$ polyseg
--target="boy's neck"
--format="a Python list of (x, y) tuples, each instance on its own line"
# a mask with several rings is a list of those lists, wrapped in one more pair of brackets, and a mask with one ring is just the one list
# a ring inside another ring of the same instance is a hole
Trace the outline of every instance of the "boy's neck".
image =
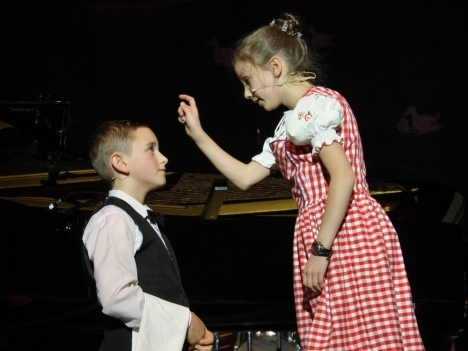
[(126, 193), (127, 194), (135, 199), (143, 205), (147, 194), (150, 191), (146, 191), (143, 186), (136, 187), (132, 186), (129, 182), (125, 182), (118, 181), (116, 178), (116, 181), (113, 187), (112, 186), (112, 190), (119, 190)]

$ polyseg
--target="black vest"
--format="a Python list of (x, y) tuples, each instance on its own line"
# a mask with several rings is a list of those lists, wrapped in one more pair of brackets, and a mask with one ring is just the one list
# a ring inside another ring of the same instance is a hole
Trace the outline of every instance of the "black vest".
[[(163, 243), (158, 235), (148, 221), (137, 212), (125, 201), (115, 197), (108, 197), (101, 208), (108, 205), (114, 205), (124, 210), (133, 220), (143, 235), (143, 241), (140, 249), (136, 252), (135, 257), (138, 275), (138, 283), (144, 292), (173, 303), (187, 307), (189, 307), (188, 300), (181, 283), (179, 270), (174, 251), (169, 241), (165, 235), (161, 233), (164, 241)], [(131, 350), (131, 329), (127, 328), (120, 320), (114, 320), (106, 330), (104, 339), (99, 350), (102, 351), (127, 351)], [(87, 261), (91, 276), (94, 276), (92, 262), (90, 262), (87, 252), (85, 252), (85, 258)], [(162, 224), (158, 221), (160, 231)]]

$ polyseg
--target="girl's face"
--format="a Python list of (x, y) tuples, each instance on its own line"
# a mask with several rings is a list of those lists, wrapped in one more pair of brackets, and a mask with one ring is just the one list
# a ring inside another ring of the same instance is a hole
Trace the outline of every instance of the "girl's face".
[(239, 79), (244, 86), (244, 97), (251, 100), (255, 103), (262, 107), (267, 111), (270, 111), (275, 109), (282, 104), (276, 88), (276, 80), (272, 71), (260, 68), (249, 63), (237, 63), (234, 68)]

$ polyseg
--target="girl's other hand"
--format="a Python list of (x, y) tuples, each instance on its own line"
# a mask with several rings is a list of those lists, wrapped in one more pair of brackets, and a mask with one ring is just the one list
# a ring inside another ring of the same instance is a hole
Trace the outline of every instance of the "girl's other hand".
[(311, 255), (308, 260), (304, 269), (303, 278), (303, 284), (308, 288), (314, 293), (317, 294), (321, 293), (324, 286), (324, 280), (325, 274), (327, 270), (329, 261), (327, 260), (330, 258), (324, 257)]

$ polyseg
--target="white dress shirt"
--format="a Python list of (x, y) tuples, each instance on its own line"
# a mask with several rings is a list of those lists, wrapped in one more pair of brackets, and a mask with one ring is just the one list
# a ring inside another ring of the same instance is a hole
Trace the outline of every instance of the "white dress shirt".
[[(145, 339), (146, 344), (158, 336), (171, 335), (170, 331), (155, 333), (166, 326), (178, 335), (176, 339), (182, 337), (182, 345), (191, 318), (190, 309), (144, 293), (138, 283), (137, 269), (134, 255), (140, 248), (144, 237), (138, 227), (127, 213), (117, 206), (110, 205), (104, 207), (93, 215), (86, 227), (83, 236), (83, 241), (90, 259), (94, 265), (94, 274), (97, 290), (97, 296), (105, 314), (123, 321), (127, 327), (134, 328), (134, 345), (135, 343), (135, 332), (142, 328), (156, 334)], [(117, 197), (125, 201), (142, 216), (146, 217), (149, 208), (124, 192), (117, 190), (110, 190), (109, 196)], [(156, 224), (151, 224), (161, 239), (161, 234)], [(172, 316), (172, 325), (163, 324), (167, 321), (168, 316)], [(147, 323), (142, 324), (143, 316), (147, 316)], [(152, 331), (152, 324), (157, 330)]]

